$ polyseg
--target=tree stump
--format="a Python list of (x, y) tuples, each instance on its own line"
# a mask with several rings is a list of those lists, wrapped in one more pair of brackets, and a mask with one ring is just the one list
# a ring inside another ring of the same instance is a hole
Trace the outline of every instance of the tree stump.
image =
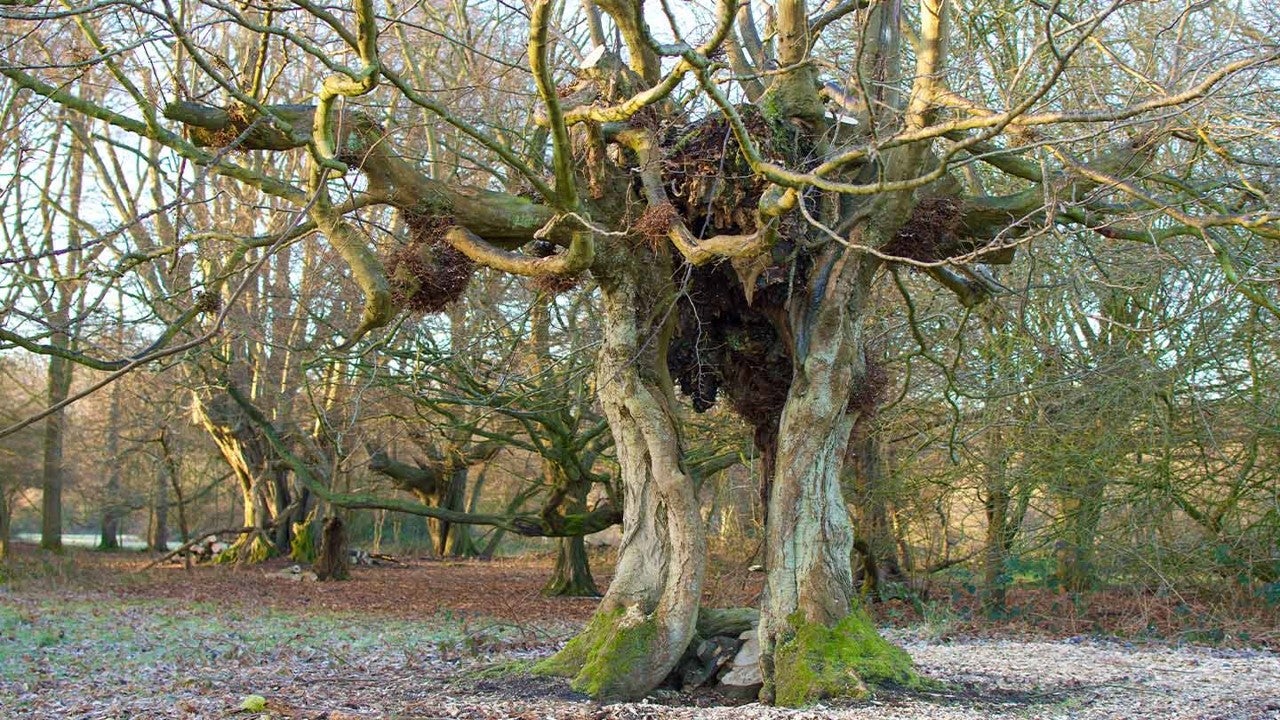
[(319, 552), (313, 567), (319, 580), (348, 580), (350, 575), (345, 528), (343, 521), (338, 516), (330, 516), (324, 521)]

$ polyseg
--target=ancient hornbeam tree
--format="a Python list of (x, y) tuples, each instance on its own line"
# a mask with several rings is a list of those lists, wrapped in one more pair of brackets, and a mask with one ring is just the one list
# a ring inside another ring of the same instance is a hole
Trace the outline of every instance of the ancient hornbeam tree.
[[(677, 387), (700, 408), (724, 396), (754, 426), (767, 480), (767, 571), (760, 625), (766, 700), (791, 705), (913, 678), (907, 655), (880, 640), (859, 606), (850, 568), (853, 534), (839, 479), (851, 429), (871, 398), (862, 327), (875, 284), (892, 271), (927, 273), (969, 306), (1005, 291), (992, 271), (1029, 242), (1066, 242), (1083, 233), (1147, 245), (1171, 258), (1207, 252), (1239, 291), (1274, 313), (1275, 149), (1266, 118), (1276, 117), (1277, 16), (1256, 4), (1075, 0), (1069, 2), (912, 0), (778, 1), (647, 7), (642, 0), (594, 0), (575, 10), (543, 0), (521, 6), (481, 3), (447, 16), (398, 8), (383, 17), (368, 0), (347, 9), (298, 1), (282, 7), (190, 3), (183, 11), (125, 5), (8, 8), (2, 73), (11, 85), (92, 120), (120, 143), (133, 135), (163, 144), (175, 158), (293, 204), (287, 223), (267, 223), (266, 248), (320, 232), (347, 264), (364, 297), (363, 320), (341, 346), (349, 349), (390, 321), (407, 297), (420, 309), (440, 309), (459, 293), (475, 264), (522, 275), (565, 278), (588, 272), (599, 288), (604, 329), (597, 367), (597, 392), (614, 437), (624, 496), (624, 531), (615, 578), (588, 628), (541, 668), (571, 676), (575, 687), (602, 698), (641, 697), (671, 672), (694, 635), (706, 553), (705, 534), (684, 452)], [(84, 40), (63, 67), (27, 63), (22, 49), (58, 32), (78, 32)], [(67, 77), (91, 70), (116, 92), (91, 101)], [(208, 51), (210, 28), (233, 30), (245, 39), (228, 58)], [(297, 178), (263, 158), (307, 152), (311, 169)], [(175, 95), (161, 108), (139, 88), (173, 85)], [(392, 253), (378, 228), (399, 227)]]

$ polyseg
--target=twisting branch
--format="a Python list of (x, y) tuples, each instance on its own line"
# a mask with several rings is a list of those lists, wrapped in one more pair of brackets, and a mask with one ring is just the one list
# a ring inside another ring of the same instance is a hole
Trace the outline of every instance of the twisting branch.
[(356, 47), (363, 66), (359, 71), (352, 70), (328, 76), (323, 82), (318, 96), (319, 104), (314, 116), (313, 139), (317, 159), (319, 163), (339, 173), (347, 171), (345, 165), (336, 161), (333, 129), (331, 123), (335, 100), (340, 97), (354, 97), (367, 94), (377, 87), (380, 70), (380, 63), (377, 51), (377, 33), (372, 0), (357, 0), (355, 5), (357, 22)]
[(553, 167), (556, 179), (555, 193), (557, 207), (565, 211), (578, 211), (580, 205), (574, 176), (573, 155), (563, 112), (548, 62), (549, 47), (548, 34), (552, 4), (551, 0), (534, 0), (530, 20), (531, 28), (528, 46), (528, 52), (536, 88), (547, 110), (547, 119), (551, 132), (553, 156)]

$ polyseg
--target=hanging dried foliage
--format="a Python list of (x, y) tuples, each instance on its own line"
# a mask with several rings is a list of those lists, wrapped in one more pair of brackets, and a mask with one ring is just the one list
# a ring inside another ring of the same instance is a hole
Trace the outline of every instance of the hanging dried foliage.
[(530, 288), (536, 291), (552, 295), (556, 295), (568, 292), (578, 286), (583, 276), (579, 273), (569, 275), (559, 274), (534, 276), (529, 278), (528, 284)]
[[(702, 237), (723, 233), (748, 233), (755, 230), (755, 216), (759, 199), (767, 184), (751, 170), (727, 121), (721, 113), (712, 113), (705, 118), (685, 127), (667, 144), (663, 173), (672, 202), (695, 236)], [(740, 106), (738, 110), (745, 126), (766, 159), (777, 162), (791, 162), (797, 154), (796, 133), (785, 126), (775, 126), (754, 106)]]
[(960, 244), (958, 233), (961, 225), (963, 209), (960, 200), (943, 194), (923, 197), (917, 204), (908, 220), (889, 243), (881, 249), (887, 254), (924, 262), (942, 260), (956, 252)]
[(655, 248), (662, 247), (667, 241), (667, 234), (681, 216), (673, 204), (668, 202), (647, 207), (637, 220), (631, 226), (633, 231), (646, 240)]
[(456, 223), (449, 216), (405, 215), (409, 231), (408, 242), (392, 252), (386, 263), (394, 302), (399, 306), (418, 313), (437, 313), (462, 296), (468, 285), (475, 268), (474, 262), (450, 245), (444, 238), (445, 232)]
[(714, 405), (722, 389), (737, 412), (754, 427), (775, 425), (790, 387), (792, 369), (788, 351), (763, 308), (779, 306), (784, 297), (767, 297), (750, 307), (743, 301), (737, 280), (727, 264), (694, 268), (681, 307), (676, 335), (669, 350), (668, 366), (681, 391), (690, 398), (695, 410), (701, 412)]

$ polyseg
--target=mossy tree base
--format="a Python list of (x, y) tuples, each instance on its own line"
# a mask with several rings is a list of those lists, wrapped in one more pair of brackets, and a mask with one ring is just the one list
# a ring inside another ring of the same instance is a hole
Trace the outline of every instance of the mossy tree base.
[(534, 666), (533, 673), (573, 678), (570, 687), (601, 701), (632, 700), (642, 696), (652, 688), (635, 686), (635, 678), (648, 676), (634, 671), (637, 667), (650, 661), (659, 635), (657, 622), (652, 616), (642, 616), (636, 607), (629, 611), (621, 608), (611, 612), (598, 612), (585, 629), (559, 652)]
[(318, 544), (315, 536), (314, 525), (310, 518), (301, 522), (292, 524), (292, 538), (290, 544), (290, 559), (296, 563), (310, 565), (316, 561)]
[(864, 698), (876, 686), (914, 687), (920, 683), (909, 654), (880, 637), (870, 618), (862, 610), (855, 610), (834, 626), (806, 622), (797, 617), (792, 623), (794, 634), (776, 648), (772, 688), (767, 685), (761, 696), (771, 693), (775, 705), (797, 707), (828, 697)]
[(259, 531), (243, 535), (239, 538), (229, 547), (215, 555), (212, 561), (215, 564), (230, 564), (234, 563), (255, 564), (263, 562), (276, 555), (276, 549), (263, 533)]

